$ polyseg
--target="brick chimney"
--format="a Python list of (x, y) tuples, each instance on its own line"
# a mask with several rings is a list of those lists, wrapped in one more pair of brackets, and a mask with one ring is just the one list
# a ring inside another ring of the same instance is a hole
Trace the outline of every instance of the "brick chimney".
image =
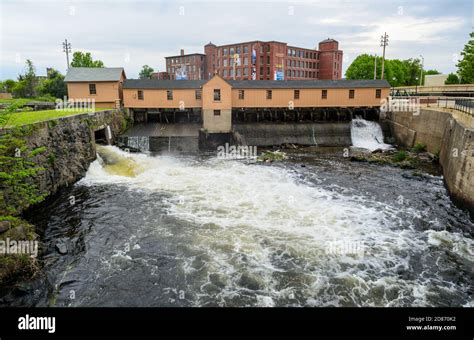
[(184, 49), (181, 49), (180, 51), (180, 55), (183, 56), (184, 54)]

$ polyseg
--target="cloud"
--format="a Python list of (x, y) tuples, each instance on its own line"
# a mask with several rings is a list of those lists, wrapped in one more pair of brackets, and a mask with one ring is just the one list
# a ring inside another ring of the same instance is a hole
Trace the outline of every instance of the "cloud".
[(203, 52), (203, 46), (210, 41), (219, 44), (256, 40), (273, 40), (284, 41), (293, 46), (314, 48), (320, 40), (330, 37), (337, 39), (346, 55), (343, 66), (345, 70), (352, 60), (360, 53), (380, 53), (379, 36), (386, 31), (391, 36), (387, 53), (392, 58), (403, 58), (416, 57), (423, 52), (426, 64), (445, 72), (454, 71), (453, 55), (462, 49), (467, 40), (471, 25), (472, 3), (467, 0), (458, 1), (454, 7), (449, 0), (430, 1), (420, 0), (414, 5), (409, 1), (400, 0), (395, 3), (376, 1), (299, 1), (273, 0), (183, 1), (179, 2), (152, 0), (72, 0), (68, 1), (50, 0), (26, 1), (0, 0), (0, 79), (11, 78), (23, 71), (25, 58), (33, 59), (39, 74), (44, 74), (47, 67), (54, 67), (65, 73), (66, 63), (61, 44), (66, 37), (71, 42), (73, 51), (90, 51), (95, 59), (101, 59), (108, 66), (125, 66), (128, 77), (137, 77), (142, 65), (147, 64), (156, 69), (164, 70), (164, 56), (178, 54), (182, 47), (187, 52)]

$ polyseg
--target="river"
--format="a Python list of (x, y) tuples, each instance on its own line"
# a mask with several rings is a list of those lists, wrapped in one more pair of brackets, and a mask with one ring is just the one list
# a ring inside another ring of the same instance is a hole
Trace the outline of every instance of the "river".
[(340, 148), (290, 151), (288, 160), (266, 164), (245, 160), (218, 159), (214, 154), (175, 155), (130, 154), (108, 145), (100, 150), (103, 159), (93, 162), (84, 178), (29, 213), (27, 218), (38, 227), (44, 244), (42, 259), (44, 266), (36, 280), (24, 284), (20, 290), (4, 299), (2, 304), (22, 306), (473, 306), (474, 259), (473, 252), (474, 225), (466, 212), (455, 207), (448, 196), (441, 177), (393, 167), (351, 162)]

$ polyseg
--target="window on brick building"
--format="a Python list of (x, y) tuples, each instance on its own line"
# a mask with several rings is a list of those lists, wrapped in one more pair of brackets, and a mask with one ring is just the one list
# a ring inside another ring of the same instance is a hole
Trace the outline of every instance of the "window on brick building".
[(234, 48), (232, 48), (234, 47), (230, 48), (230, 54), (231, 56), (234, 55)]
[(214, 116), (220, 116), (221, 115), (221, 111), (219, 110), (214, 110)]
[(214, 101), (220, 101), (221, 99), (221, 93), (220, 89), (214, 89)]
[(270, 64), (270, 56), (267, 56), (267, 64)]
[(270, 67), (267, 67), (267, 76), (270, 75)]
[(196, 89), (195, 92), (195, 99), (197, 100), (201, 100), (202, 96), (202, 92), (201, 89)]
[(248, 57), (245, 57), (244, 60), (244, 65), (248, 65)]
[(260, 64), (263, 64), (264, 61), (263, 56), (260, 56)]
[(171, 90), (167, 90), (167, 100), (173, 100), (173, 91)]
[(96, 91), (96, 84), (89, 84), (89, 91), (90, 95), (94, 95), (97, 94)]
[(300, 99), (300, 90), (294, 90), (294, 99)]
[(144, 97), (143, 90), (138, 90), (137, 93), (138, 100), (144, 100)]
[(224, 76), (222, 77), (227, 77), (227, 71), (228, 70), (224, 69), (222, 75)]
[(248, 47), (246, 44), (243, 48), (243, 53), (246, 54), (248, 53)]
[(249, 68), (245, 67), (243, 71), (244, 76), (248, 76), (249, 74)]
[(223, 54), (224, 56), (228, 55), (228, 51), (227, 48), (224, 48), (223, 50)]
[(262, 67), (260, 67), (260, 75), (262, 76), (264, 72), (264, 68)]
[(327, 97), (328, 91), (326, 90), (322, 90), (322, 93), (321, 98), (323, 99), (327, 99)]
[(242, 99), (243, 101), (245, 94), (244, 90), (239, 90), (238, 93), (238, 97), (241, 101)]
[(381, 89), (376, 89), (376, 98), (381, 98)]
[(350, 91), (349, 89), (349, 99), (354, 99), (355, 95), (355, 90), (351, 89)]
[(271, 100), (272, 98), (272, 90), (267, 90), (266, 93), (266, 99)]
[(228, 66), (228, 59), (223, 59), (223, 66), (226, 67)]
[(267, 45), (267, 47), (266, 51), (269, 52), (270, 52), (270, 48), (271, 50), (270, 45)]

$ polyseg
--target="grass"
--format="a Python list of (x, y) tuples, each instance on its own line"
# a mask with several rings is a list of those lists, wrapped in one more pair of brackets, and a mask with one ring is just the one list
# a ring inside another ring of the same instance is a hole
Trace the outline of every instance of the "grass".
[(52, 97), (34, 97), (30, 98), (18, 98), (4, 99), (0, 99), (0, 103), (9, 103), (20, 100), (20, 101), (29, 102), (55, 102), (56, 98)]
[[(44, 110), (42, 111), (27, 111), (11, 113), (7, 114), (5, 127), (10, 127), (26, 125), (35, 123), (43, 121), (46, 121), (68, 116), (82, 114), (92, 111), (90, 110), (76, 111), (60, 110)], [(95, 108), (95, 112), (109, 110), (109, 108)]]

